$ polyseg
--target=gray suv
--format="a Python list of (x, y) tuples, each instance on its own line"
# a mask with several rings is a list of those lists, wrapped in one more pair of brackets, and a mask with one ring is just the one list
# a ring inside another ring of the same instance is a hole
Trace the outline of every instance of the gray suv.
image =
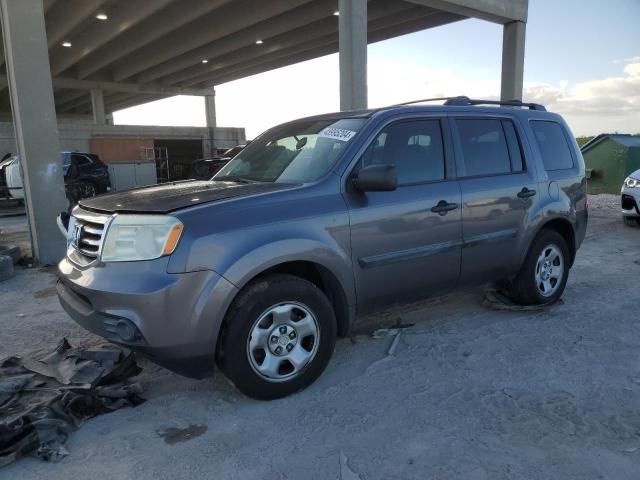
[(564, 119), (535, 104), (479, 101), (457, 96), (438, 106), (407, 105), (310, 117), (277, 126), (258, 137), (210, 180), (176, 182), (82, 200), (73, 212), (68, 231), (68, 252), (59, 265), (58, 293), (62, 306), (79, 324), (113, 342), (133, 348), (174, 371), (199, 378), (211, 373), (215, 363), (242, 392), (257, 399), (279, 398), (311, 384), (328, 365), (337, 337), (348, 335), (360, 315), (388, 305), (413, 301), (441, 292), (499, 281), (520, 304), (546, 304), (559, 299), (587, 227), (587, 200), (584, 161)]

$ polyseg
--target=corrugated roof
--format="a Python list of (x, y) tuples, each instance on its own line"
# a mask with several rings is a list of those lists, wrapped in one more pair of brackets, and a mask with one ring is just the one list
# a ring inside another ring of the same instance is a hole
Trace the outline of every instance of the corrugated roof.
[(585, 152), (603, 141), (608, 138), (628, 148), (640, 148), (640, 135), (622, 134), (599, 134), (581, 147), (581, 151), (584, 153)]
[(609, 135), (609, 137), (627, 147), (640, 147), (640, 135), (632, 135), (616, 134), (612, 134), (614, 135)]

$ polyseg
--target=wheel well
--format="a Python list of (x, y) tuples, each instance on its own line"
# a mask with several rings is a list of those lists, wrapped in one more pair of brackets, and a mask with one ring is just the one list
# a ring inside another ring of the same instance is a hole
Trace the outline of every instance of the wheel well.
[(333, 306), (337, 322), (338, 335), (343, 336), (348, 336), (350, 325), (350, 312), (346, 295), (340, 283), (333, 273), (325, 267), (317, 263), (306, 261), (291, 261), (274, 266), (254, 277), (256, 278), (273, 273), (283, 273), (293, 275), (304, 279), (311, 282), (323, 291)]
[(547, 229), (555, 231), (562, 235), (565, 240), (570, 253), (570, 265), (574, 265), (573, 264), (575, 258), (576, 250), (575, 237), (575, 233), (571, 224), (569, 221), (562, 219), (555, 219), (545, 223), (542, 227), (542, 229)]

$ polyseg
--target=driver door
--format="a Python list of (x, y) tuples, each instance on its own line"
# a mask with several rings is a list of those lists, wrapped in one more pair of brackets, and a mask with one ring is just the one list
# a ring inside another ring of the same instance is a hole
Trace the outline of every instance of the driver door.
[[(462, 238), (461, 213), (461, 193), (455, 174), (448, 124), (439, 118), (428, 117), (394, 122), (383, 128), (359, 160), (356, 169), (373, 164), (395, 164), (399, 184), (395, 191), (377, 192), (364, 192), (348, 189), (346, 196), (350, 217), (352, 256), (359, 311), (366, 311), (377, 307), (419, 299), (438, 291), (454, 288), (459, 280)], [(443, 205), (449, 205), (446, 209), (438, 208)]]

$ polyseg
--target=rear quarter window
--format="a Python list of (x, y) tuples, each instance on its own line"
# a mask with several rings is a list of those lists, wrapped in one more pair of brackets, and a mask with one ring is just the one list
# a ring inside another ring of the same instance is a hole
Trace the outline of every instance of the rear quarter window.
[(570, 147), (566, 137), (562, 126), (556, 122), (548, 121), (532, 120), (530, 124), (544, 164), (545, 170), (550, 171), (570, 169), (573, 167), (573, 159)]

